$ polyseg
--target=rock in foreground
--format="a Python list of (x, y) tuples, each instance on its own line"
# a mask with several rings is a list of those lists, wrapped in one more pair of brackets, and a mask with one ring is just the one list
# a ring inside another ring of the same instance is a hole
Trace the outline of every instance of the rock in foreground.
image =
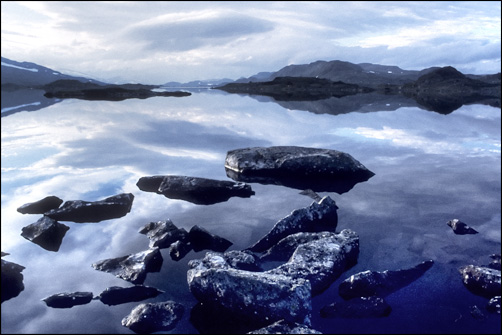
[(288, 322), (284, 320), (280, 320), (270, 325), (260, 329), (249, 332), (246, 334), (322, 334), (322, 333), (307, 326), (302, 324), (292, 322)]
[(44, 216), (36, 222), (27, 226), (22, 228), (21, 236), (34, 243), (39, 245), (43, 248), (47, 250), (57, 252), (59, 249), (63, 239), (66, 233), (70, 228), (67, 226), (58, 222), (57, 221), (46, 216)]
[[(1, 302), (8, 300), (17, 296), (24, 290), (23, 278), (22, 271), (26, 268), (18, 264), (1, 259)], [(2, 257), (9, 254), (2, 252)]]
[(463, 282), (466, 287), (472, 292), (479, 295), (489, 298), (501, 295), (501, 271), (493, 269), (486, 267), (481, 267), (473, 265), (468, 265), (460, 268), (459, 271), (461, 273)]
[(168, 331), (174, 329), (184, 313), (184, 306), (173, 301), (165, 301), (167, 302), (151, 303), (147, 303), (141, 304), (134, 308), (129, 315), (122, 319), (122, 325), (137, 333), (146, 334), (162, 331)]

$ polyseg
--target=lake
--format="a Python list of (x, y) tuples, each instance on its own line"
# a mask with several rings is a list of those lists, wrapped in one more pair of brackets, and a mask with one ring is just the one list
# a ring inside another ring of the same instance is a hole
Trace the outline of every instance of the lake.
[[(90, 267), (97, 261), (143, 251), (148, 248), (148, 238), (137, 231), (149, 222), (171, 219), (174, 224), (187, 230), (196, 225), (233, 242), (229, 250), (246, 249), (267, 233), (275, 223), (296, 209), (308, 206), (314, 201), (296, 189), (283, 186), (249, 183), (256, 194), (248, 198), (234, 197), (225, 202), (209, 205), (199, 205), (139, 190), (136, 184), (140, 177), (158, 175), (180, 175), (227, 180), (224, 164), (227, 151), (244, 147), (289, 145), (333, 149), (349, 153), (375, 174), (368, 181), (357, 184), (346, 193), (319, 192), (321, 196), (329, 195), (338, 205), (338, 231), (349, 227), (360, 235), (360, 252), (357, 264), (345, 272), (322, 294), (313, 298), (312, 328), (325, 333), (501, 333), (500, 316), (486, 311), (488, 299), (471, 293), (463, 284), (458, 268), (464, 265), (487, 265), (491, 260), (489, 256), (501, 251), (501, 109), (479, 104), (466, 105), (446, 115), (419, 108), (411, 104), (380, 101), (375, 107), (368, 104), (355, 111), (310, 112), (289, 102), (280, 105), (267, 98), (256, 98), (213, 90), (202, 90), (187, 97), (157, 97), (144, 100), (133, 99), (117, 102), (67, 99), (37, 110), (2, 114), (1, 235), (2, 251), (11, 254), (1, 259), (23, 265), (24, 289), (18, 296), (1, 303), (1, 333), (134, 333), (120, 323), (139, 302), (108, 306), (97, 300), (67, 309), (49, 308), (41, 299), (60, 292), (87, 291), (97, 295), (110, 286), (132, 286), (129, 282)], [(124, 217), (92, 223), (61, 222), (70, 227), (58, 252), (48, 251), (22, 237), (20, 229), (40, 219), (41, 215), (20, 214), (16, 208), (53, 194), (64, 200), (96, 201), (120, 193), (133, 193), (134, 199), (131, 211)], [(365, 270), (384, 271), (410, 268), (429, 259), (434, 261), (432, 268), (416, 281), (384, 298), (393, 309), (389, 317), (360, 319), (320, 318), (319, 311), (325, 305), (340, 300), (338, 285), (351, 275)], [(187, 287), (187, 261), (203, 257), (207, 251), (191, 252), (179, 261), (172, 261), (168, 249), (162, 249), (163, 261), (162, 271), (148, 274), (144, 284), (166, 292), (143, 302), (177, 301), (186, 308), (183, 317), (170, 334), (207, 332), (207, 328), (191, 319), (191, 309), (198, 303)], [(446, 223), (455, 217), (478, 231), (476, 235), (456, 235)], [(484, 319), (474, 318), (469, 311), (474, 304), (484, 313)]]

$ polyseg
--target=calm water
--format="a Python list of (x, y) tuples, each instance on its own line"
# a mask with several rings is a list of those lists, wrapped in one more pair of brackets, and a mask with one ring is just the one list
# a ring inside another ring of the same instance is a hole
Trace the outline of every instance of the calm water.
[[(1, 250), (10, 254), (2, 259), (24, 266), (24, 291), (1, 305), (1, 333), (134, 333), (121, 325), (121, 321), (139, 302), (110, 306), (97, 301), (67, 309), (48, 308), (41, 299), (59, 292), (89, 291), (96, 295), (111, 286), (132, 286), (128, 282), (90, 267), (98, 260), (122, 256), (148, 249), (148, 239), (137, 231), (148, 222), (169, 219), (188, 230), (196, 224), (233, 242), (229, 250), (246, 248), (263, 236), (279, 220), (295, 209), (310, 205), (312, 200), (295, 189), (272, 185), (250, 184), (256, 194), (250, 198), (232, 198), (227, 202), (204, 206), (141, 191), (135, 185), (140, 177), (163, 174), (182, 175), (228, 180), (223, 163), (228, 150), (253, 146), (292, 145), (334, 149), (347, 152), (376, 174), (344, 194), (328, 193), (338, 204), (339, 230), (350, 227), (360, 235), (360, 252), (358, 264), (346, 272), (323, 294), (313, 299), (312, 327), (325, 333), (500, 333), (500, 315), (489, 314), (484, 308), (488, 300), (470, 293), (462, 284), (457, 268), (467, 264), (484, 265), (490, 262), (489, 254), (501, 252), (501, 109), (480, 105), (464, 106), (450, 114), (444, 115), (414, 107), (404, 107), (392, 110), (323, 114), (285, 108), (273, 102), (261, 102), (250, 97), (202, 91), (185, 98), (154, 98), (119, 102), (66, 100), (36, 111), (15, 113), (2, 117), (1, 173)], [(22, 215), (15, 210), (20, 206), (54, 194), (64, 200), (96, 201), (115, 194), (131, 192), (135, 197), (131, 211), (126, 217), (94, 223), (62, 222), (70, 227), (58, 252), (50, 252), (20, 236), (23, 227), (38, 220), (41, 215)], [(322, 319), (318, 311), (325, 305), (339, 300), (338, 284), (352, 274), (366, 270), (384, 271), (408, 268), (428, 259), (434, 260), (435, 265), (418, 280), (385, 298), (393, 309), (389, 317), (362, 319)], [(144, 284), (164, 290), (164, 294), (144, 302), (174, 300), (186, 306), (183, 318), (170, 333), (196, 333), (205, 330), (190, 321), (190, 311), (197, 302), (189, 292), (186, 280), (187, 263), (191, 259), (204, 257), (205, 251), (191, 253), (178, 262), (171, 260), (168, 249), (163, 249), (164, 262), (161, 272), (148, 274)], [(476, 235), (455, 235), (445, 223), (456, 217), (480, 232)], [(482, 320), (474, 319), (468, 311), (476, 304), (487, 317)]]

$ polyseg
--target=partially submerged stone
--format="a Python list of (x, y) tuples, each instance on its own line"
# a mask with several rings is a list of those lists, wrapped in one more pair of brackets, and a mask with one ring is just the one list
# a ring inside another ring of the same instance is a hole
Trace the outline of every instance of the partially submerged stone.
[(67, 225), (62, 224), (51, 218), (44, 216), (36, 222), (22, 228), (21, 236), (30, 241), (41, 246), (43, 248), (47, 250), (57, 252), (62, 244), (62, 241), (66, 233), (70, 229)]
[(240, 182), (224, 181), (204, 178), (184, 176), (168, 175), (164, 176), (141, 177), (136, 184), (140, 190), (162, 194), (168, 198), (188, 201), (195, 204), (204, 205), (208, 205), (226, 201), (232, 197), (237, 197), (248, 198), (255, 194), (250, 185)]
[(423, 275), (427, 270), (431, 268), (433, 264), (433, 260), (429, 260), (423, 262), (412, 268), (394, 271), (385, 270), (381, 272), (373, 271), (366, 271), (355, 274), (342, 282), (339, 287), (339, 293), (342, 298), (346, 299), (350, 299), (358, 297), (365, 297), (376, 296), (383, 297), (408, 285)]
[(462, 280), (467, 289), (475, 294), (489, 298), (495, 297), (500, 295), (501, 291), (501, 271), (499, 270), (492, 269), (488, 267), (483, 267), (471, 265), (459, 267), (459, 271), (462, 276)]
[(91, 265), (97, 270), (111, 273), (120, 278), (135, 284), (142, 284), (146, 278), (147, 272), (159, 272), (163, 263), (163, 259), (159, 248), (153, 248), (133, 254), (116, 258), (101, 260)]
[(137, 306), (121, 321), (122, 325), (137, 333), (146, 334), (162, 331), (168, 331), (174, 329), (184, 313), (184, 306), (174, 301), (164, 301), (166, 302), (150, 303), (144, 303)]
[(310, 206), (303, 208), (294, 210), (293, 212), (276, 223), (270, 232), (248, 249), (254, 252), (262, 252), (270, 248), (286, 236), (300, 232), (306, 232), (335, 231), (338, 221), (336, 202), (327, 195), (318, 202), (314, 201)]
[(247, 333), (248, 334), (322, 334), (322, 333), (303, 324), (298, 323), (294, 322), (288, 322), (284, 320), (281, 320), (267, 326)]
[(476, 234), (479, 232), (474, 229), (470, 227), (465, 223), (457, 219), (452, 219), (454, 220), (448, 220), (447, 225), (451, 227), (454, 233), (458, 235), (472, 234)]
[[(8, 300), (17, 296), (24, 290), (23, 278), (23, 274), (21, 272), (26, 268), (18, 264), (1, 259), (1, 302)], [(2, 252), (2, 253), (2, 257), (9, 254)]]
[(216, 235), (209, 232), (205, 229), (195, 224), (188, 233), (189, 240), (193, 250), (197, 252), (203, 250), (211, 250), (215, 251), (222, 252), (228, 249), (233, 243), (226, 239), (222, 237)]
[(368, 297), (358, 297), (345, 301), (336, 302), (323, 306), (320, 311), (320, 316), (324, 318), (360, 318), (383, 317), (389, 316), (392, 310), (390, 305), (382, 298), (374, 296)]
[(42, 214), (46, 212), (59, 207), (63, 202), (63, 200), (55, 196), (49, 196), (37, 201), (25, 204), (16, 209), (18, 212), (24, 214)]
[(43, 214), (55, 220), (62, 221), (69, 221), (81, 223), (84, 222), (97, 222), (122, 217), (129, 213), (131, 209), (134, 195), (130, 193), (124, 193), (97, 201), (91, 202), (79, 200), (71, 201), (66, 201), (60, 208), (51, 210)]
[(89, 303), (93, 298), (93, 292), (75, 292), (69, 293), (63, 292), (65, 293), (60, 293), (52, 295), (41, 300), (49, 307), (56, 308), (70, 308), (77, 305), (81, 305)]
[(163, 221), (151, 222), (147, 224), (139, 230), (139, 233), (145, 234), (150, 240), (149, 248), (157, 247), (161, 248), (167, 248), (171, 246), (171, 244), (179, 240), (183, 240), (188, 238), (188, 233), (185, 229), (176, 227), (173, 222), (169, 219)]
[(501, 314), (501, 297), (500, 295), (492, 298), (489, 301), (486, 308), (491, 313)]
[(153, 287), (146, 286), (140, 285), (136, 285), (131, 287), (119, 287), (115, 286), (109, 287), (102, 292), (96, 297), (103, 303), (109, 305), (116, 305), (131, 302), (136, 302), (155, 297), (164, 292)]
[(227, 176), (237, 181), (248, 182), (255, 182), (265, 184), (276, 184), (299, 189), (311, 189), (315, 191), (328, 191), (340, 193), (346, 192), (359, 182), (366, 181), (375, 174), (367, 168), (349, 154), (335, 150), (292, 146), (275, 146), (271, 147), (255, 147), (231, 150), (227, 152), (225, 165)]

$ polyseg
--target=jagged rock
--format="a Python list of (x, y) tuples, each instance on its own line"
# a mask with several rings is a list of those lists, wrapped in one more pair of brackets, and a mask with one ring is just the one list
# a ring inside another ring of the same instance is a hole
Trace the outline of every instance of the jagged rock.
[(262, 271), (262, 270), (259, 264), (259, 259), (251, 252), (247, 251), (231, 250), (223, 253), (224, 260), (228, 263), (230, 267), (237, 269), (249, 271)]
[(312, 241), (300, 244), (295, 251), (288, 262), (264, 273), (285, 275), (295, 279), (300, 278), (305, 279), (310, 281), (313, 295), (319, 294), (332, 284), (342, 273), (345, 270), (356, 263), (359, 252), (359, 237), (353, 230), (345, 229), (338, 234), (333, 234)]
[(486, 307), (489, 312), (494, 313), (501, 314), (501, 296), (499, 295), (500, 296), (496, 296), (490, 299)]
[(230, 198), (235, 196), (244, 198), (248, 198), (255, 194), (250, 185), (228, 181), (223, 181), (211, 179), (194, 177), (169, 175), (167, 176), (161, 176), (143, 177), (139, 179), (136, 185), (143, 191), (154, 192), (162, 194), (168, 198), (183, 200), (202, 205), (208, 205), (226, 201)]
[(146, 299), (155, 297), (164, 292), (155, 288), (141, 285), (137, 285), (130, 287), (121, 287), (113, 286), (106, 289), (97, 297), (102, 303), (109, 305), (116, 305), (130, 302), (134, 302), (141, 301)]
[(363, 297), (378, 296), (383, 297), (391, 293), (408, 285), (423, 275), (427, 270), (431, 268), (433, 264), (433, 260), (429, 260), (423, 262), (412, 268), (408, 269), (393, 271), (386, 270), (382, 272), (372, 271), (366, 271), (355, 274), (342, 282), (339, 287), (339, 293), (342, 298), (347, 299), (351, 299), (357, 297)]
[(42, 299), (48, 307), (57, 308), (70, 308), (77, 305), (81, 305), (89, 303), (93, 298), (93, 292), (76, 292), (68, 293), (60, 293), (52, 295), (46, 298)]
[(63, 202), (63, 200), (55, 196), (48, 196), (38, 201), (30, 203), (25, 204), (16, 209), (18, 212), (24, 214), (42, 214), (46, 212), (59, 207)]
[(51, 218), (44, 216), (36, 222), (27, 226), (22, 228), (21, 236), (30, 241), (41, 246), (43, 248), (47, 250), (57, 252), (59, 249), (63, 239), (66, 233), (70, 228), (66, 225), (62, 224)]
[(246, 334), (322, 334), (322, 333), (309, 327), (305, 325), (294, 322), (288, 322), (284, 320), (280, 320), (266, 327), (249, 332)]
[(169, 252), (170, 256), (174, 261), (178, 261), (184, 257), (193, 249), (190, 242), (188, 240), (179, 240), (171, 244), (170, 250)]
[(69, 221), (81, 223), (84, 222), (97, 222), (125, 216), (131, 209), (134, 195), (130, 193), (123, 193), (99, 201), (91, 202), (79, 200), (71, 201), (66, 201), (60, 208), (49, 211), (43, 214), (58, 221)]
[(454, 219), (447, 222), (447, 225), (451, 227), (454, 233), (459, 235), (472, 234), (477, 234), (478, 232), (474, 229), (468, 226), (463, 222), (457, 219)]
[(149, 303), (144, 303), (137, 306), (121, 321), (122, 325), (137, 333), (148, 334), (160, 331), (168, 331), (174, 329), (184, 313), (184, 306), (174, 301), (165, 301), (167, 302)]
[(288, 276), (234, 269), (225, 260), (221, 254), (208, 251), (202, 260), (190, 260), (187, 275), (187, 279), (190, 290), (197, 300), (203, 304), (223, 311), (232, 318), (241, 319), (265, 325), (282, 319), (289, 321), (310, 325), (311, 309), (311, 286), (309, 281), (302, 279), (294, 279)]
[(254, 252), (262, 252), (270, 248), (286, 236), (299, 232), (306, 232), (335, 231), (338, 221), (336, 202), (327, 195), (318, 202), (314, 201), (310, 206), (303, 208), (294, 210), (293, 212), (276, 223), (270, 232), (248, 249)]
[(332, 303), (321, 308), (320, 312), (320, 316), (324, 318), (359, 318), (382, 317), (388, 316), (391, 312), (391, 307), (382, 298), (374, 296), (368, 297), (358, 297), (347, 301), (343, 301)]
[(473, 265), (459, 267), (459, 271), (462, 276), (462, 280), (464, 284), (469, 290), (475, 294), (490, 298), (500, 295), (501, 291), (501, 271), (493, 269), (486, 267), (481, 267)]
[(325, 191), (336, 192), (340, 194), (348, 191), (357, 183), (366, 181), (375, 174), (350, 155), (336, 150), (290, 146), (276, 146), (274, 147), (256, 147), (232, 150), (227, 152), (225, 167), (227, 176), (237, 181), (248, 182), (255, 182), (265, 184), (276, 184), (303, 190), (308, 189), (315, 191)]
[[(26, 268), (18, 264), (1, 259), (1, 302), (8, 300), (17, 296), (24, 290), (23, 278), (22, 271)], [(2, 252), (2, 257), (10, 254)]]
[(228, 249), (233, 243), (224, 238), (210, 233), (205, 229), (195, 224), (190, 230), (188, 234), (191, 246), (195, 252), (207, 249), (219, 252), (222, 252)]
[(142, 284), (146, 278), (146, 274), (149, 272), (159, 272), (163, 263), (163, 259), (159, 249), (158, 247), (150, 249), (133, 254), (116, 258), (101, 260), (91, 265), (97, 270), (111, 273), (120, 278), (135, 284)]
[(185, 229), (176, 227), (173, 222), (169, 219), (163, 221), (151, 222), (147, 224), (139, 230), (139, 233), (144, 234), (150, 239), (149, 247), (152, 248), (157, 247), (161, 248), (166, 248), (170, 247), (170, 245), (178, 240), (183, 240), (188, 238), (188, 233)]

